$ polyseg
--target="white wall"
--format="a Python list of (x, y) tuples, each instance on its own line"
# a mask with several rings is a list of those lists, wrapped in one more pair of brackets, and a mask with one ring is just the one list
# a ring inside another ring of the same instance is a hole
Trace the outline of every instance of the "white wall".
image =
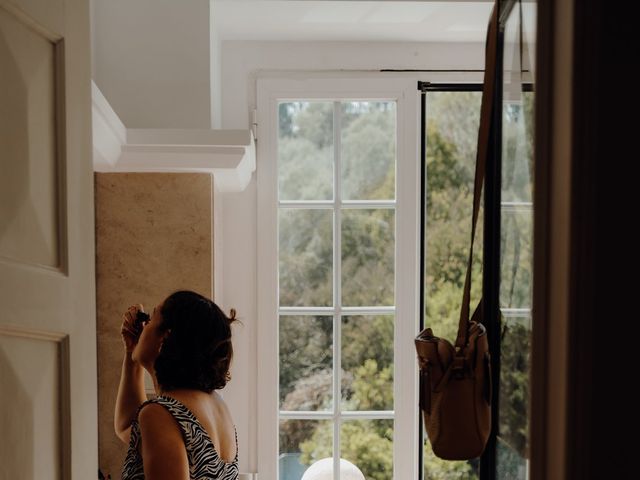
[(93, 77), (95, 82), (125, 125), (129, 128), (210, 128), (212, 120), (211, 107), (210, 54), (210, 9), (209, 0), (190, 0), (186, 2), (171, 0), (92, 0), (92, 57)]
[[(464, 43), (443, 44), (387, 43), (322, 43), (252, 42), (235, 41), (222, 43), (222, 128), (250, 128), (250, 111), (256, 106), (256, 79), (262, 76), (283, 76), (298, 75), (302, 72), (350, 76), (358, 72), (371, 72), (384, 69), (459, 70), (481, 70), (484, 65), (484, 45)], [(243, 472), (255, 472), (257, 464), (256, 416), (260, 393), (256, 389), (257, 352), (256, 323), (257, 314), (256, 269), (256, 225), (256, 182), (255, 175), (245, 192), (224, 195), (222, 199), (223, 223), (222, 257), (221, 273), (221, 301), (225, 310), (235, 307), (243, 324), (235, 329), (233, 378), (224, 393), (237, 425), (240, 444), (240, 467)], [(425, 73), (403, 73), (425, 81), (482, 81), (482, 73)], [(257, 175), (260, 168), (260, 157), (257, 161)]]
[(222, 54), (220, 37), (218, 32), (214, 27), (218, 14), (216, 8), (216, 1), (210, 0), (210, 53), (209, 57), (210, 67), (210, 85), (211, 105), (210, 109), (211, 113), (211, 128), (220, 129), (222, 124), (222, 100), (221, 93), (222, 71), (221, 54)]

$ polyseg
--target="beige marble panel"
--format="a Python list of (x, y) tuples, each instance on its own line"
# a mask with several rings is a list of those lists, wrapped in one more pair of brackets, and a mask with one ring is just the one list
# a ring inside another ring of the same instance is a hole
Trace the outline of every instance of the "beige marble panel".
[(123, 353), (123, 348), (119, 333), (122, 313), (131, 304), (142, 303), (148, 311), (176, 289), (190, 289), (211, 297), (213, 290), (212, 224), (213, 220), (213, 178), (210, 174), (188, 173), (95, 173), (97, 307), (98, 313), (99, 453), (101, 470), (119, 479), (126, 448), (113, 432), (113, 416)]

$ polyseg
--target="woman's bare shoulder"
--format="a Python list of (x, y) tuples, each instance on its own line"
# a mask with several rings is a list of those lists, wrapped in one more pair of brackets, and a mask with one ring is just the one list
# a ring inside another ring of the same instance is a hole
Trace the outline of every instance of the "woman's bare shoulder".
[(161, 405), (155, 402), (147, 404), (140, 412), (139, 420), (141, 435), (141, 450), (145, 473), (149, 478), (168, 479), (189, 479), (188, 462), (181, 433), (175, 420), (169, 411)]
[(172, 414), (162, 405), (156, 402), (149, 402), (139, 411), (138, 420), (142, 432), (146, 431), (155, 430), (156, 428), (165, 429), (169, 433), (176, 433), (179, 439), (181, 435), (179, 427)]

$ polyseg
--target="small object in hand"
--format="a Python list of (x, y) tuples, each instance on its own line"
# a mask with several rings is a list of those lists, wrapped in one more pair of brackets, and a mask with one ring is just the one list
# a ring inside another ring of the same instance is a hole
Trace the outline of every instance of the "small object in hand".
[(150, 319), (150, 317), (148, 313), (142, 311), (138, 311), (136, 315), (135, 324), (136, 328), (141, 329), (143, 325), (143, 324), (147, 323)]

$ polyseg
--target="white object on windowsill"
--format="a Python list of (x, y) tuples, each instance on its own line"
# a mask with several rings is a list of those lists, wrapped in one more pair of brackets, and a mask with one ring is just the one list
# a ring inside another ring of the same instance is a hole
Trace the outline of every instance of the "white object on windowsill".
[[(301, 480), (334, 480), (333, 463), (333, 458), (329, 457), (317, 461), (310, 466), (304, 473)], [(346, 460), (340, 458), (340, 480), (365, 480), (365, 477), (358, 467)]]

